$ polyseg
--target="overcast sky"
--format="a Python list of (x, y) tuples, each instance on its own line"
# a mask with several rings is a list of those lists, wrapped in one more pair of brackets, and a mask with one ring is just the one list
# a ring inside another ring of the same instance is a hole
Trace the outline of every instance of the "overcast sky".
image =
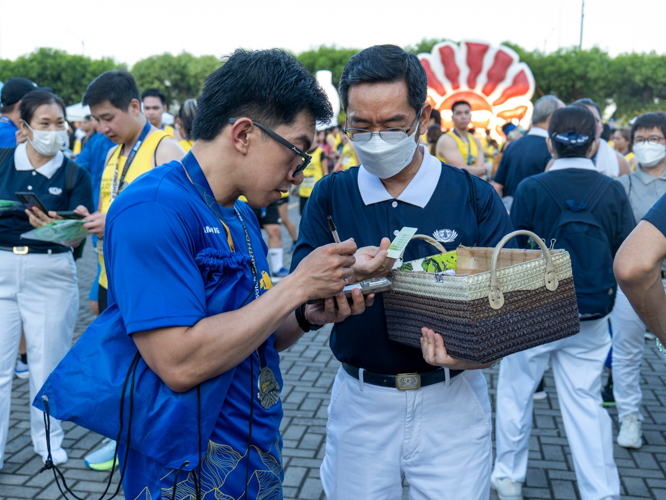
[[(528, 49), (553, 50), (579, 44), (581, 0), (483, 0), (355, 1), (251, 0), (247, 1), (213, 0), (118, 0), (114, 1), (84, 0), (0, 0), (0, 58), (14, 59), (39, 47), (52, 47), (96, 58), (107, 56), (130, 65), (147, 56), (169, 52), (175, 54), (186, 51), (196, 55), (209, 54), (223, 56), (238, 47), (257, 49), (279, 47), (298, 52), (324, 44), (361, 48), (380, 43), (415, 44), (423, 38), (476, 39), (497, 43), (507, 39)], [(613, 55), (633, 51), (666, 53), (665, 19), (666, 3), (661, 0), (642, 2), (619, 0), (586, 0), (583, 48), (596, 45)]]

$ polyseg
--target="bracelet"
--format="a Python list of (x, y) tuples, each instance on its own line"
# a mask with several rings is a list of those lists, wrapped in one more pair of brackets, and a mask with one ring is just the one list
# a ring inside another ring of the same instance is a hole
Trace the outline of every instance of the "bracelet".
[(300, 328), (305, 332), (314, 331), (321, 329), (325, 325), (316, 325), (309, 323), (305, 317), (305, 310), (306, 304), (304, 303), (295, 310), (295, 316)]

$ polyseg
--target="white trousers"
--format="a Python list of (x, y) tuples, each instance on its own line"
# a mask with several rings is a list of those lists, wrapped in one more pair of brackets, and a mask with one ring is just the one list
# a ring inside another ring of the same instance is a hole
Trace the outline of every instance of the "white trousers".
[(341, 367), (335, 379), (328, 411), (326, 453), (321, 469), (321, 480), (328, 500), (400, 500), (402, 496), (402, 476), (406, 477), (410, 485), (409, 500), (438, 499), (488, 500), (489, 496), (490, 474), (492, 466), (491, 411), (485, 378), (480, 371), (463, 372), (451, 380), (410, 391), (402, 391), (363, 383), (349, 375)]
[(493, 478), (505, 478), (524, 483), (527, 470), (529, 440), (532, 424), (533, 394), (549, 362), (552, 366), (562, 417), (573, 459), (579, 489), (583, 500), (620, 500), (620, 487), (618, 471), (613, 458), (613, 444), (611, 418), (602, 406), (601, 392), (601, 374), (610, 346), (607, 318), (582, 322), (580, 334), (508, 356), (501, 362), (497, 392), (496, 459)]
[[(644, 352), (645, 342), (644, 334), (646, 329), (645, 325), (635, 312), (623, 291), (618, 287), (617, 295), (613, 311), (610, 316), (613, 333), (612, 346), (613, 391), (620, 420), (630, 414), (637, 414), (640, 420), (644, 420), (640, 410), (642, 395), (640, 384), (640, 369)], [(666, 289), (666, 280), (663, 281)]]
[[(46, 436), (42, 412), (31, 406), (32, 401), (47, 378), (69, 350), (78, 313), (79, 298), (75, 263), (71, 253), (16, 255), (10, 252), (0, 251), (0, 469), (3, 465), (10, 415), (11, 389), (21, 332), (25, 333), (28, 354), (30, 399), (21, 403), (30, 405), (31, 421), (31, 435), (34, 449), (38, 453), (46, 451)], [(51, 418), (51, 449), (60, 448), (64, 434), (58, 421)]]

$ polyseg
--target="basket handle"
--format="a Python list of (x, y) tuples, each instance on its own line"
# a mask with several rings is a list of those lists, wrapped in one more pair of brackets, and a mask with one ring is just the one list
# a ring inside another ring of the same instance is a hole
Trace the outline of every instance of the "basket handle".
[(558, 288), (558, 281), (554, 265), (550, 251), (542, 240), (535, 233), (524, 230), (519, 230), (507, 234), (496, 246), (492, 255), (491, 268), (491, 277), (489, 299), (490, 307), (494, 309), (500, 309), (504, 303), (504, 298), (502, 292), (499, 287), (497, 276), (497, 263), (501, 249), (512, 238), (519, 235), (523, 235), (531, 237), (537, 243), (546, 259), (545, 285), (548, 290), (553, 291)]
[[(446, 253), (446, 250), (439, 242), (433, 238), (426, 235), (416, 234), (411, 237), (410, 241), (412, 240), (419, 239), (424, 241), (435, 247), (440, 253)], [(400, 258), (402, 260), (406, 247), (401, 254)]]

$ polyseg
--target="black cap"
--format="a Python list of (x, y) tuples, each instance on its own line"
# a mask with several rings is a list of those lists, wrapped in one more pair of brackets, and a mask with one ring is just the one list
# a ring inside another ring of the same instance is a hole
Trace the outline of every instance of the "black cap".
[(25, 78), (17, 77), (10, 79), (5, 83), (0, 92), (0, 101), (3, 106), (8, 106), (14, 104), (19, 101), (29, 92), (35, 90), (42, 90), (52, 92), (52, 88), (46, 88), (38, 87), (35, 83)]

